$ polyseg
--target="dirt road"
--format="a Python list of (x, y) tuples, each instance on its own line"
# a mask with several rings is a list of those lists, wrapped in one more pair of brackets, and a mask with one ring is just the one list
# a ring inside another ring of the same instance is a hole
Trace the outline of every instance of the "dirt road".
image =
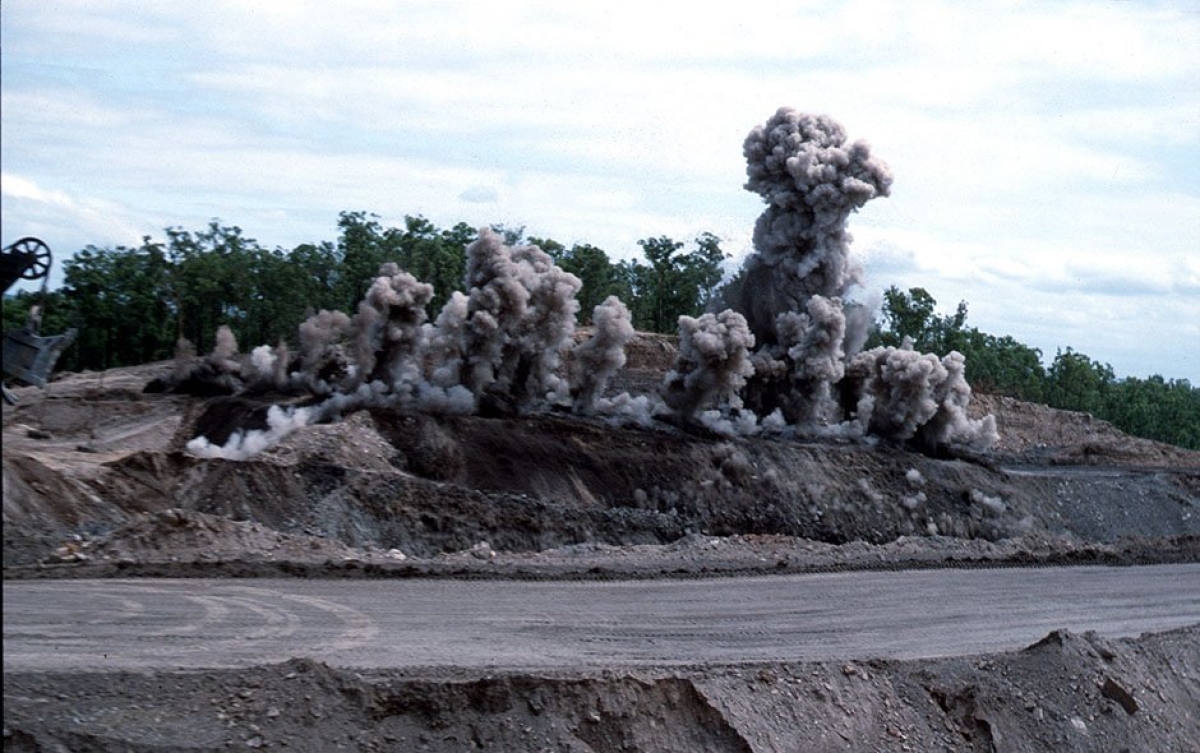
[(521, 669), (627, 665), (693, 665), (716, 663), (953, 656), (1012, 649), (1027, 645), (1053, 629), (1092, 630), (1114, 638), (1200, 623), (1200, 564), (1162, 566), (876, 572), (690, 580), (598, 582), (253, 580), (131, 580), (7, 582), (3, 591), (4, 671), (208, 668), (247, 666), (303, 656), (346, 668), (448, 667)]

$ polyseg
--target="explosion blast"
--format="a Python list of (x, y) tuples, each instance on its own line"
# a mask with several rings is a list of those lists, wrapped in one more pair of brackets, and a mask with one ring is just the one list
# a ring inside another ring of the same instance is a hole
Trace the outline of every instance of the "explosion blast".
[(746, 137), (747, 189), (760, 194), (767, 206), (755, 225), (754, 246), (730, 298), (734, 308), (679, 320), (679, 353), (657, 396), (603, 395), (609, 382), (625, 363), (625, 347), (635, 334), (627, 307), (613, 296), (595, 308), (592, 338), (575, 345), (580, 280), (556, 266), (550, 256), (534, 245), (509, 247), (488, 227), (467, 248), (466, 292), (454, 292), (432, 323), (426, 310), (434, 289), (392, 263), (384, 264), (354, 316), (321, 310), (299, 326), (297, 355), (290, 357), (285, 344), (258, 347), (245, 367), (237, 359), (233, 334), (223, 327), (213, 354), (173, 377), (168, 388), (205, 381), (230, 391), (267, 390), (316, 397), (317, 403), (301, 408), (271, 407), (266, 429), (234, 433), (221, 448), (198, 436), (188, 448), (199, 455), (246, 458), (306, 423), (331, 420), (348, 411), (371, 406), (417, 411), (514, 415), (554, 409), (645, 424), (669, 413), (728, 434), (767, 433), (861, 438), (873, 436), (909, 442), (929, 450), (950, 444), (985, 449), (997, 439), (994, 419), (971, 420), (966, 413), (970, 397), (960, 353), (940, 358), (904, 347), (863, 350), (872, 312), (845, 297), (862, 273), (850, 254), (849, 216), (875, 197), (889, 195), (892, 174), (863, 141), (847, 145), (844, 129), (832, 119), (783, 108)]

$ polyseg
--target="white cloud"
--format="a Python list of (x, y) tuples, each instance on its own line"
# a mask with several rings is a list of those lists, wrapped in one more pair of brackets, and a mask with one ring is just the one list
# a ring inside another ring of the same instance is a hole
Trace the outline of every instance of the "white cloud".
[(459, 195), (460, 200), (470, 203), (494, 203), (498, 201), (499, 196), (495, 189), (487, 186), (473, 185)]
[(8, 206), (5, 211), (7, 230), (19, 227), (12, 217), (29, 215), (35, 220), (30, 229), (20, 231), (22, 235), (38, 234), (40, 228), (53, 227), (56, 223), (70, 229), (73, 235), (79, 229), (92, 233), (108, 242), (128, 244), (138, 242), (145, 231), (137, 225), (128, 209), (117, 203), (106, 200), (59, 190), (48, 190), (23, 177), (6, 172), (0, 174), (0, 194)]

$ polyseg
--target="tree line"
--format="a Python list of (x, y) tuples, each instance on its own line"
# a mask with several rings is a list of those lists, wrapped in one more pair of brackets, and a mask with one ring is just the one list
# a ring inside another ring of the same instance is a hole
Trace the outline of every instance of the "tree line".
[[(42, 332), (57, 333), (76, 326), (78, 339), (59, 359), (59, 368), (75, 371), (139, 364), (173, 357), (178, 343), (186, 339), (200, 352), (211, 351), (218, 326), (228, 325), (244, 345), (273, 344), (294, 339), (298, 324), (320, 308), (353, 313), (382, 264), (391, 261), (435, 288), (429, 311), (435, 316), (452, 292), (463, 287), (466, 245), (476, 238), (477, 229), (462, 222), (443, 229), (421, 216), (405, 216), (402, 227), (385, 227), (376, 215), (358, 210), (339, 214), (337, 240), (268, 250), (239, 229), (214, 221), (201, 231), (168, 228), (162, 241), (146, 236), (139, 247), (85, 248), (64, 263), (64, 285), (45, 294), (25, 291), (4, 298), (4, 330), (22, 326), (33, 303), (43, 306)], [(961, 302), (952, 315), (937, 314), (937, 302), (923, 287), (903, 291), (893, 286), (885, 292), (883, 307), (867, 345), (899, 345), (907, 338), (916, 350), (943, 355), (955, 349), (966, 356), (967, 378), (973, 389), (1095, 415), (1129, 433), (1200, 450), (1200, 390), (1184, 380), (1116, 378), (1113, 369), (1067, 347), (1044, 367), (1042, 353), (1007, 336), (994, 336), (967, 325), (967, 303)], [(728, 257), (715, 234), (702, 233), (689, 244), (662, 235), (639, 240), (640, 258), (613, 261), (604, 250), (589, 244), (566, 245), (550, 238), (527, 235), (524, 228), (497, 227), (508, 245), (536, 244), (583, 283), (579, 296), (581, 321), (586, 325), (595, 306), (611, 294), (626, 302), (638, 330), (674, 334), (679, 315), (697, 316), (722, 299), (724, 263)]]
[[(298, 325), (311, 313), (323, 309), (353, 313), (384, 262), (392, 262), (435, 288), (429, 311), (434, 317), (453, 292), (463, 287), (467, 247), (479, 230), (462, 222), (443, 229), (421, 216), (405, 216), (402, 227), (385, 227), (376, 215), (360, 211), (340, 213), (337, 240), (300, 245), (290, 250), (265, 248), (238, 228), (214, 221), (199, 232), (169, 227), (161, 241), (147, 236), (139, 247), (85, 248), (64, 262), (64, 285), (44, 294), (24, 291), (4, 299), (4, 330), (22, 326), (33, 303), (43, 306), (42, 332), (56, 333), (75, 326), (79, 331), (76, 343), (59, 358), (59, 368), (76, 371), (139, 364), (173, 357), (178, 341), (187, 340), (201, 353), (211, 350), (218, 327), (227, 324), (243, 344), (260, 345), (293, 339)], [(523, 228), (495, 227), (508, 245), (535, 244), (548, 253), (562, 269), (578, 276), (583, 284), (579, 296), (581, 321), (587, 325), (594, 307), (612, 294), (626, 303), (637, 326), (644, 331), (674, 333), (679, 315), (701, 315), (722, 279), (725, 254), (716, 235), (702, 232), (690, 245), (662, 235), (637, 241), (643, 258), (613, 262), (605, 251), (589, 244), (566, 245), (551, 238), (527, 236)]]
[(961, 301), (952, 315), (938, 315), (934, 297), (921, 287), (903, 291), (893, 286), (885, 291), (882, 312), (868, 345), (899, 345), (907, 338), (916, 350), (942, 355), (955, 350), (966, 356), (966, 377), (974, 390), (1004, 395), (1061, 409), (1086, 412), (1111, 423), (1131, 435), (1154, 439), (1192, 449), (1200, 449), (1200, 389), (1185, 379), (1165, 379), (1161, 376), (1117, 378), (1112, 368), (1070, 348), (1059, 349), (1048, 366), (1043, 366), (1042, 352), (1006, 336), (995, 336), (966, 325), (968, 305)]

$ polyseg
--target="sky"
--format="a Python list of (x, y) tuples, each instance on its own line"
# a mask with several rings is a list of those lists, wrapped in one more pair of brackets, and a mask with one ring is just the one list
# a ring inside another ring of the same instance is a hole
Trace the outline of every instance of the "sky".
[(850, 219), (854, 250), (867, 269), (859, 299), (872, 303), (887, 286), (926, 288), (946, 314), (966, 300), (969, 325), (1040, 349), (1046, 362), (1067, 346), (1113, 368), (1118, 375), (1200, 380), (1200, 1), (833, 2), (397, 2), (4, 0), (0, 5), (0, 228), (5, 246), (28, 234), (45, 239), (58, 262), (85, 246), (133, 246), (171, 226), (197, 231), (216, 218), (270, 249), (336, 239), (340, 211), (370, 211), (387, 227), (419, 214), (440, 226), (501, 224), (564, 243), (592, 243), (616, 260), (639, 256), (638, 239), (667, 235), (682, 242), (712, 231), (736, 260), (747, 254), (762, 200), (745, 189), (744, 138), (782, 106), (833, 117), (892, 167), (892, 196), (871, 201)]

